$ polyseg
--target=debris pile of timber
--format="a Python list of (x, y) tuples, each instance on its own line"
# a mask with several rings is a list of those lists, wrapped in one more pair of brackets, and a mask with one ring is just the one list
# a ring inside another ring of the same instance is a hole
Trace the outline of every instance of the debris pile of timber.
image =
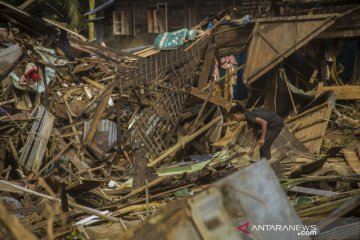
[[(265, 210), (246, 200), (246, 196), (252, 196), (260, 202), (274, 202), (274, 210), (267, 218), (272, 218), (288, 209), (288, 223), (317, 223), (325, 230), (333, 223), (332, 219), (351, 215), (354, 208), (359, 205), (360, 143), (359, 89), (360, 81), (360, 45), (358, 39), (350, 75), (340, 75), (350, 71), (336, 62), (341, 44), (337, 42), (329, 44), (326, 35), (338, 30), (329, 26), (346, 22), (347, 16), (356, 16), (360, 8), (342, 9), (338, 13), (257, 19), (244, 23), (244, 19), (232, 21), (228, 10), (220, 12), (217, 16), (220, 22), (210, 29), (205, 30), (208, 20), (196, 26), (206, 31), (200, 37), (174, 50), (162, 51), (146, 48), (136, 52), (122, 51), (99, 46), (53, 21), (36, 18), (19, 9), (0, 2), (0, 23), (5, 27), (0, 29), (0, 164), (0, 233), (10, 239), (67, 238), (108, 239), (131, 238), (143, 239), (150, 230), (156, 229), (149, 238), (160, 239), (159, 235), (176, 236), (183, 227), (196, 223), (189, 232), (189, 238), (205, 239), (220, 233), (211, 232), (212, 224), (224, 223), (228, 227), (239, 221), (233, 215), (240, 209), (255, 222), (263, 217), (255, 208)], [(229, 108), (239, 101), (249, 109), (264, 107), (284, 117), (286, 126), (272, 146), (272, 171), (267, 162), (252, 163), (247, 153), (250, 148), (250, 132), (244, 123), (232, 122), (228, 112)], [(212, 183), (237, 171), (240, 187), (224, 179), (214, 185)], [(297, 33), (281, 40), (271, 36), (272, 28), (279, 32), (273, 36), (292, 31)], [(203, 207), (219, 215), (212, 223), (202, 211)], [(173, 233), (165, 232), (161, 224), (174, 224)], [(264, 191), (264, 196), (257, 190), (267, 188), (266, 184), (279, 195)], [(227, 35), (236, 37), (230, 47), (224, 39)], [(206, 198), (214, 199), (216, 207), (209, 209)], [(247, 50), (248, 58), (230, 57)], [(231, 192), (241, 199), (242, 207), (237, 206)], [(253, 176), (265, 173), (272, 181)], [(170, 210), (163, 207), (174, 203), (176, 207)], [(234, 202), (224, 207), (227, 198)], [(237, 96), (243, 89), (247, 93), (241, 97)], [(326, 218), (323, 222), (316, 221), (316, 217)], [(303, 32), (293, 28), (310, 29)], [(281, 203), (287, 204), (283, 211)], [(160, 218), (150, 218), (156, 214)]]

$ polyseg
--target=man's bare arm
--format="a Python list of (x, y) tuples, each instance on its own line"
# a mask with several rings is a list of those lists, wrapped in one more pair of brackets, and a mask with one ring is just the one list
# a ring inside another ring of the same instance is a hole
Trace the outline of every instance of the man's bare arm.
[(261, 133), (261, 135), (259, 141), (258, 140), (259, 145), (263, 145), (265, 142), (265, 138), (267, 130), (267, 121), (264, 120), (264, 119), (257, 117), (256, 116), (255, 122), (256, 120), (256, 124), (260, 125), (262, 130)]
[(254, 130), (252, 130), (252, 143), (249, 153), (250, 157), (254, 152), (254, 150), (257, 144), (258, 138), (258, 133)]
[(257, 144), (258, 138), (259, 140), (258, 136), (258, 132), (255, 130), (253, 130), (252, 133), (252, 139), (253, 137), (252, 141), (253, 139), (252, 148), (256, 148), (255, 147)]

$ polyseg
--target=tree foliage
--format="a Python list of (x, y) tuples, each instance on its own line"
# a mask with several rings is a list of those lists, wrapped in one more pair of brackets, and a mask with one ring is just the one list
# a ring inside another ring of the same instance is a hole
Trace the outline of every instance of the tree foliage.
[[(83, 16), (84, 10), (87, 11), (89, 5), (87, 0), (36, 0), (27, 10), (31, 13), (37, 16), (41, 17), (45, 17), (54, 20), (68, 23), (68, 27), (77, 32), (79, 32), (86, 29), (85, 24), (83, 20)], [(15, 6), (19, 6), (27, 0), (3, 0)]]

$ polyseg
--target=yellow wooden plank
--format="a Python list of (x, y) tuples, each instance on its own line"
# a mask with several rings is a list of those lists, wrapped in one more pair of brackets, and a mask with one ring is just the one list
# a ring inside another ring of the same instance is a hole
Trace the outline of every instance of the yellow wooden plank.
[(360, 100), (360, 86), (351, 85), (341, 86), (323, 86), (322, 83), (320, 83), (317, 89), (317, 96), (323, 93), (324, 92), (331, 90), (332, 91), (336, 94), (336, 99), (343, 100)]
[(356, 152), (350, 149), (346, 148), (345, 148), (342, 150), (346, 160), (349, 165), (356, 174), (360, 174), (360, 161), (358, 157), (357, 156)]
[[(209, 96), (211, 97), (207, 100), (210, 102), (225, 109), (225, 110), (229, 110), (231, 108), (232, 104), (230, 101), (228, 101), (221, 97), (215, 96)], [(203, 91), (197, 88), (191, 88), (190, 94), (201, 99), (206, 100), (208, 95), (208, 92)]]

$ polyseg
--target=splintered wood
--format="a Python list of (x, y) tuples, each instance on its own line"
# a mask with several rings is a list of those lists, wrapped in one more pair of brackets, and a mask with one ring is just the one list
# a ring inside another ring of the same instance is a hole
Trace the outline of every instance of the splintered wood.
[[(19, 8), (0, 1), (0, 143), (0, 239), (149, 239), (213, 239), (225, 236), (236, 240), (246, 236), (235, 227), (242, 220), (265, 225), (270, 223), (315, 224), (319, 217), (325, 219), (319, 232), (333, 236), (326, 227), (336, 218), (350, 216), (360, 193), (360, 141), (360, 106), (357, 102), (360, 82), (360, 51), (356, 31), (352, 31), (352, 41), (338, 35), (350, 27), (349, 22), (359, 21), (360, 6), (349, 5), (338, 7), (338, 0), (316, 9), (300, 1), (295, 10), (290, 2), (274, 6), (267, 1), (244, 1), (235, 15), (234, 5), (209, 16), (191, 31), (197, 37), (171, 50), (156, 49), (152, 46), (123, 50), (104, 47), (67, 28), (67, 24), (32, 16), (43, 2), (27, 0)], [(245, 121), (235, 122), (228, 110), (240, 102), (248, 111), (260, 108), (273, 111), (285, 119), (285, 126), (271, 146), (272, 160), (259, 160), (261, 146), (254, 141), (255, 154), (250, 156), (253, 136)], [(157, 14), (168, 14), (169, 22), (174, 8), (172, 1), (166, 1), (149, 15), (155, 27)], [(255, 238), (277, 237), (279, 233), (260, 232)], [(326, 42), (321, 32), (340, 37)], [(283, 239), (295, 239), (296, 232), (285, 232)], [(122, 9), (116, 0), (104, 3)], [(196, 19), (195, 8), (185, 13)], [(96, 22), (103, 25), (112, 14), (105, 14), (104, 21)], [(130, 31), (134, 31), (124, 21), (123, 26)], [(208, 14), (208, 8), (203, 8), (203, 15)], [(351, 61), (343, 61), (349, 53)], [(245, 17), (233, 20), (239, 14)], [(118, 37), (132, 39), (131, 35)], [(331, 14), (318, 14), (330, 10)]]

